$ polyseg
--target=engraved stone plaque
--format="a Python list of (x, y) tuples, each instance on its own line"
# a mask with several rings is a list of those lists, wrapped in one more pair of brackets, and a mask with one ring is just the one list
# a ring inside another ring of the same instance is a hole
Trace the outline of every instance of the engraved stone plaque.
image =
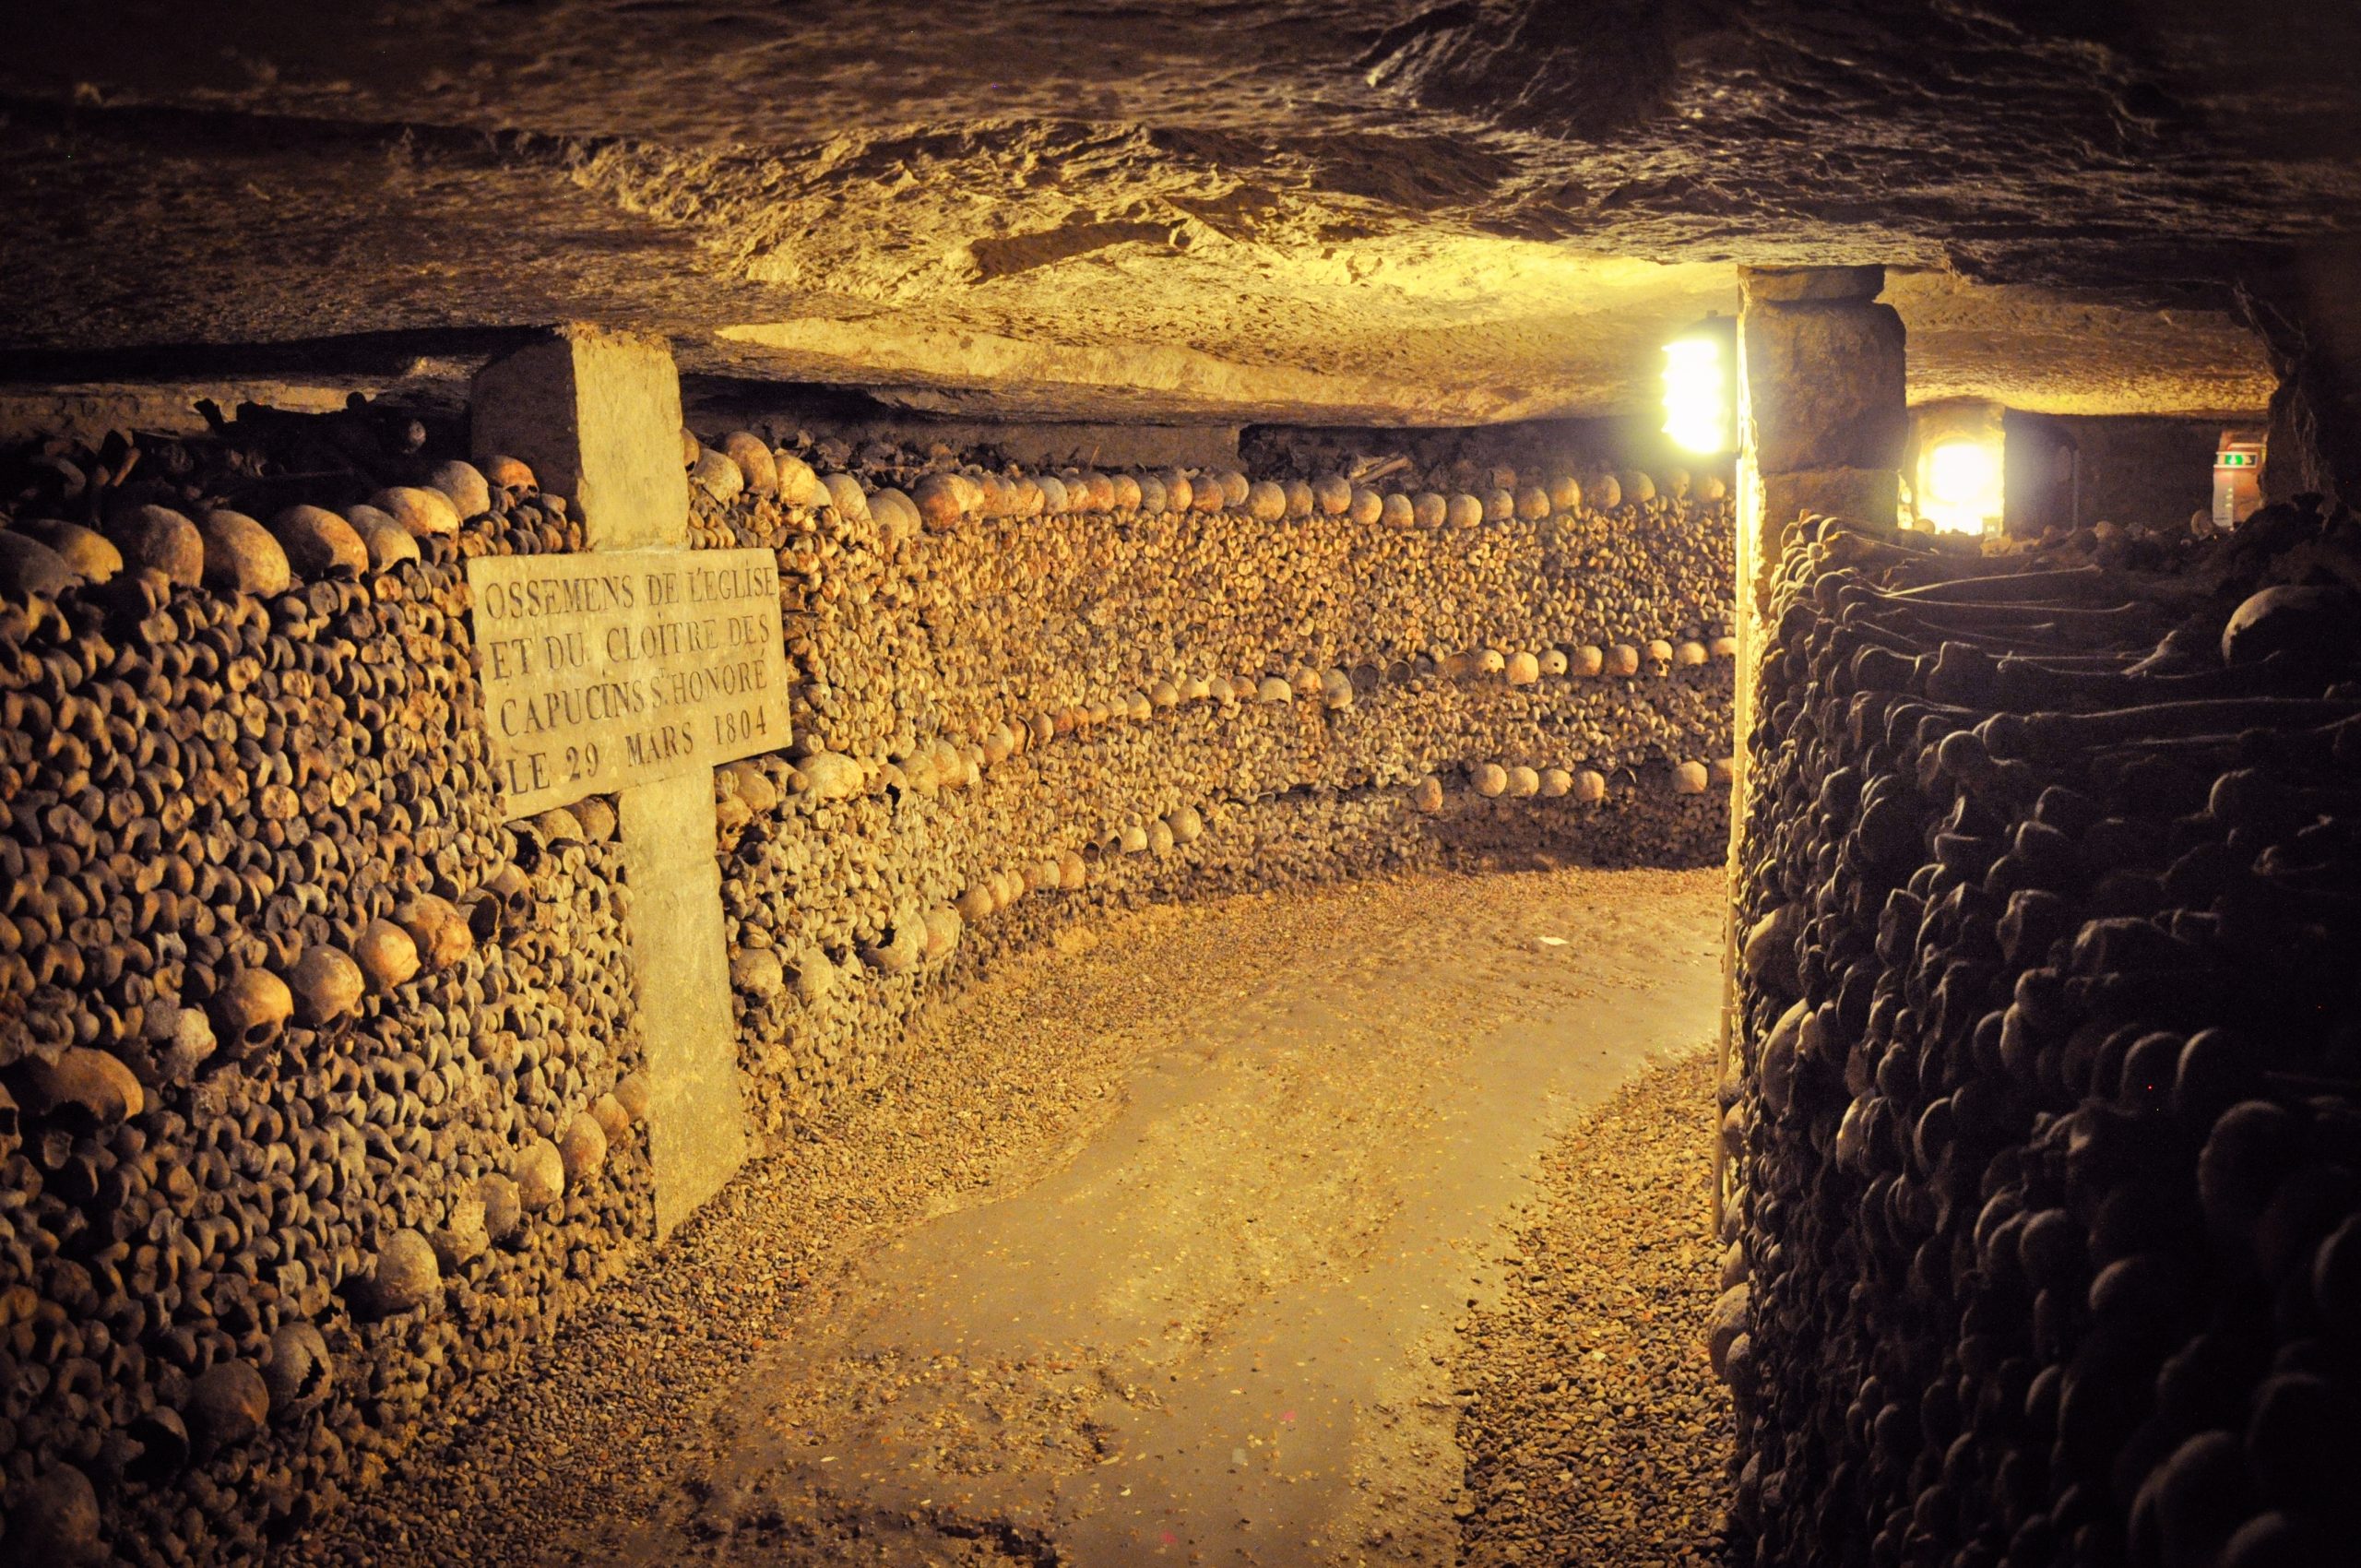
[(566, 555), (474, 557), (467, 564), (491, 755), (509, 818), (785, 746), (789, 741), (788, 683), (776, 563), (767, 551), (656, 549)]

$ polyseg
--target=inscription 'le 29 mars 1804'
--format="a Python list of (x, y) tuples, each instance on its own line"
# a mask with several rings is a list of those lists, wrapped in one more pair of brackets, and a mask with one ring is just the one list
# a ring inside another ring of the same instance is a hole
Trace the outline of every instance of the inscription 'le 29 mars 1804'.
[(599, 793), (782, 747), (788, 742), (787, 677), (775, 559), (761, 550), (678, 552), (666, 550), (560, 556), (476, 557), (467, 564), (491, 752), (510, 818)]

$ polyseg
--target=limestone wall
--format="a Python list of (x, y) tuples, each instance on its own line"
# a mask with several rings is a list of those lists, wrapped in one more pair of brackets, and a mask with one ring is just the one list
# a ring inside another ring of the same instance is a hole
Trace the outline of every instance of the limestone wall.
[[(579, 550), (579, 522), (514, 460), (446, 461), (448, 441), (378, 410), (303, 419), (250, 410), (211, 437), (44, 444), (6, 457), (0, 556), (0, 1563), (239, 1562), (377, 1476), (407, 1445), (497, 1390), (496, 1372), (651, 1241), (655, 1223), (623, 861), (608, 798), (504, 824), (486, 747), (463, 564), (470, 554)], [(775, 1134), (860, 1078), (919, 1008), (1002, 953), (1112, 905), (1364, 873), (1461, 854), (1697, 862), (1725, 842), (1729, 529), (1725, 505), (1693, 497), (1604, 504), (1604, 475), (1456, 499), (1199, 474), (1026, 476), (874, 449), (823, 483), (796, 451), (744, 439), (686, 445), (700, 542), (771, 548), (782, 566), (796, 744), (717, 774), (719, 863), (749, 1114)]]
[(2186, 525), (2193, 513), (2212, 514), (2214, 454), (2225, 427), (2263, 432), (2268, 417), (2259, 410), (2243, 418), (2205, 420), (2129, 417), (2068, 417), (2009, 412), (2006, 416), (2007, 532), (2032, 539), (2051, 529), (2070, 530), (2109, 521), (2123, 525), (2150, 522)]

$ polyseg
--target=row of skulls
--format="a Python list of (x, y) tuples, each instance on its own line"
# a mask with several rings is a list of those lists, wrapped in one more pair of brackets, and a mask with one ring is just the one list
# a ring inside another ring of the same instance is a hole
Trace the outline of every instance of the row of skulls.
[(788, 753), (720, 769), (716, 784), (742, 1063), (767, 1118), (800, 1116), (846, 1091), (919, 1004), (990, 957), (1135, 900), (1301, 883), (1525, 846), (1625, 863), (1696, 863), (1726, 841), (1730, 639), (1728, 509), (1700, 493), (1600, 511), (1571, 485), (1532, 490), (1521, 526), (1442, 529), (1389, 528), (1384, 499), (1344, 481), (1266, 483), (1223, 472), (1033, 472), (940, 452), (923, 468), (829, 469), (820, 449), (778, 447), (745, 432), (682, 445), (694, 479), (691, 538), (701, 544), (771, 550), (779, 565), (797, 737)]
[[(580, 1257), (620, 1257), (653, 1229), (623, 885), (612, 808), (600, 801), (507, 826), (484, 742), (463, 566), (467, 555), (565, 547), (571, 518), (519, 463), (416, 462), (402, 481), (246, 513), (228, 498), (303, 488), (241, 452), (176, 442), (169, 477), (49, 491), (0, 532), (0, 1292), (9, 1303), (0, 1405), (1, 1562), (50, 1564), (243, 1561), (381, 1471), (468, 1380), (505, 1363), (596, 1282)], [(72, 464), (90, 477), (164, 469), (121, 443)]]

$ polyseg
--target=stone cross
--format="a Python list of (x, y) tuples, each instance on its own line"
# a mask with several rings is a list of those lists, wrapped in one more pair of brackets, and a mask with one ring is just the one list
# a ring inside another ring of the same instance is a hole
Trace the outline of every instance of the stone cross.
[[(712, 767), (700, 766), (620, 790), (618, 816), (630, 902), (635, 1008), (651, 1093), (647, 1116), (658, 1236), (665, 1236), (720, 1188), (746, 1159), (747, 1146), (720, 897)], [(545, 492), (564, 496), (580, 518), (589, 551), (687, 549), (689, 495), (680, 441), (682, 415), (678, 374), (663, 340), (570, 324), (484, 366), (470, 388), (471, 447), (476, 456), (509, 455), (529, 465)]]

